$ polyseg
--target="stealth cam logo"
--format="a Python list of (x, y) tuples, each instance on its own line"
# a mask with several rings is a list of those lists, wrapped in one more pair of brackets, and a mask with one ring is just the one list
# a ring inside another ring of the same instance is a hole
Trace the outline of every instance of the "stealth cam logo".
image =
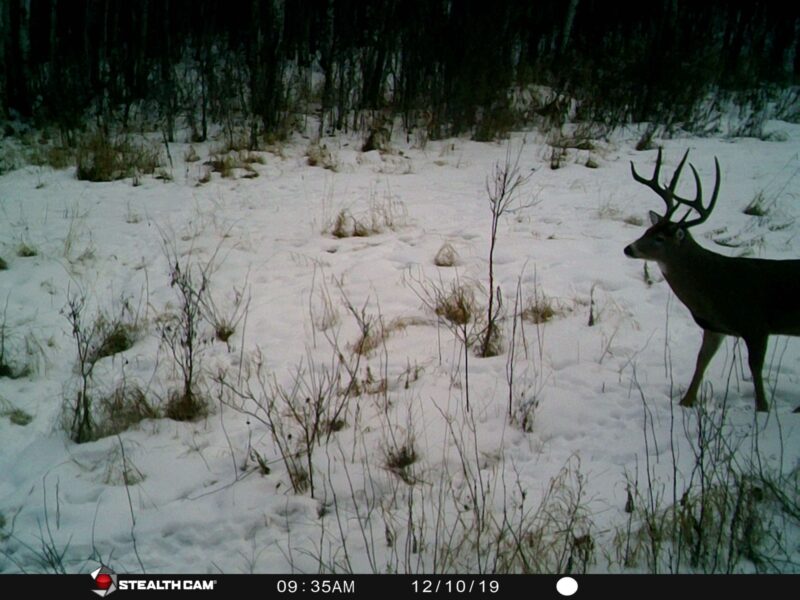
[(101, 567), (92, 572), (91, 575), (95, 583), (95, 587), (92, 591), (103, 598), (117, 590), (117, 574), (105, 566), (101, 566)]

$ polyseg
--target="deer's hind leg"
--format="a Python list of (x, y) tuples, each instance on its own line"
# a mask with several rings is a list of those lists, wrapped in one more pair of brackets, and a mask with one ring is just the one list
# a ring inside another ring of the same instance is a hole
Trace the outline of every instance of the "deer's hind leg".
[(768, 411), (769, 407), (764, 390), (762, 375), (763, 364), (766, 353), (768, 336), (746, 337), (745, 341), (748, 351), (748, 361), (752, 376), (755, 390), (755, 396), (756, 410), (762, 412)]
[(680, 403), (681, 406), (690, 407), (694, 405), (699, 387), (702, 381), (706, 368), (715, 354), (724, 338), (724, 334), (718, 333), (704, 328), (702, 344), (696, 360), (696, 368), (688, 389)]

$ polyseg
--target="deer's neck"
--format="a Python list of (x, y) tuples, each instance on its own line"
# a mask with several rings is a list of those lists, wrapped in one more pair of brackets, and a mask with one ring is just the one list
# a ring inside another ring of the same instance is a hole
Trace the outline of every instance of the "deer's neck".
[(670, 286), (680, 298), (686, 302), (695, 294), (707, 289), (710, 281), (715, 279), (719, 275), (720, 262), (727, 259), (723, 256), (709, 251), (698, 244), (687, 234), (678, 251), (670, 254), (667, 259), (658, 262), (661, 271)]

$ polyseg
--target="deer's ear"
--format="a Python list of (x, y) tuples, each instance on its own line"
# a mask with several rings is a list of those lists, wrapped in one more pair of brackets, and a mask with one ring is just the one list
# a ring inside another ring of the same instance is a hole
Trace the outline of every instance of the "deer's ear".
[(682, 228), (677, 228), (676, 232), (675, 233), (675, 238), (678, 242), (682, 242), (685, 238), (686, 233), (684, 229)]
[(656, 225), (661, 219), (660, 215), (654, 211), (649, 211), (649, 215), (650, 219), (652, 225)]

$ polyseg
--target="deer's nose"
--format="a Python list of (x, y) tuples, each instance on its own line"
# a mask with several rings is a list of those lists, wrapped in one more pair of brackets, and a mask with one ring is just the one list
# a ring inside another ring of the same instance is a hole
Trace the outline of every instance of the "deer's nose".
[(635, 258), (635, 254), (632, 245), (629, 245), (624, 248), (624, 253), (627, 257), (634, 258)]

